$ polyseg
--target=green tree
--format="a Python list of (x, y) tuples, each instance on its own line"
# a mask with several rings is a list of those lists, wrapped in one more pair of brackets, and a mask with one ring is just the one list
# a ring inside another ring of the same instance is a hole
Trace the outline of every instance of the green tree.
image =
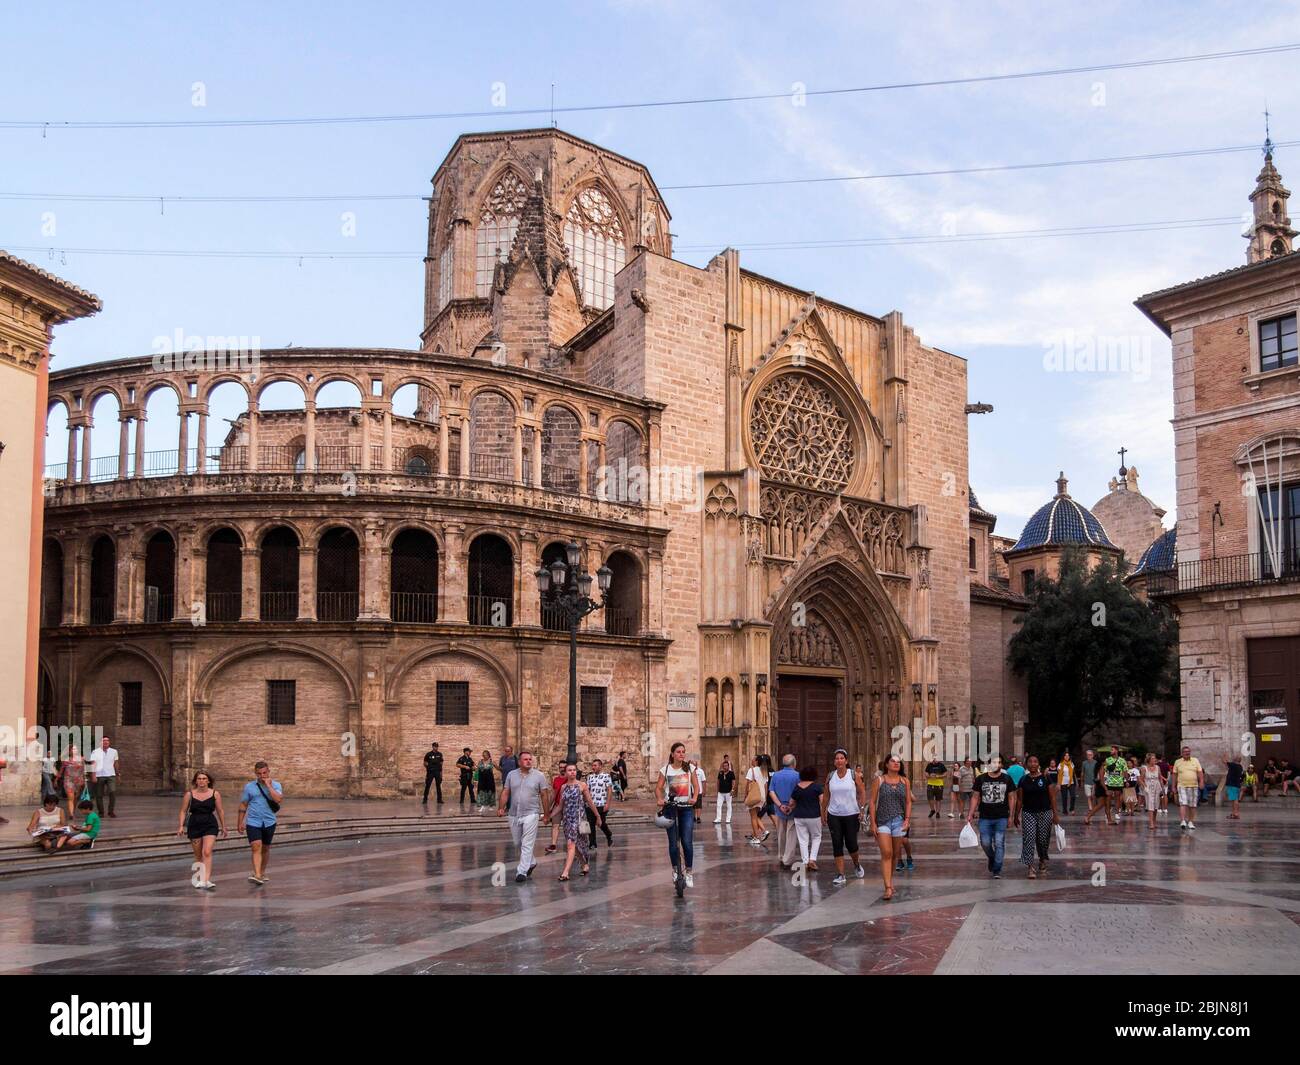
[(1065, 747), (1077, 748), (1084, 735), (1106, 725), (1120, 724), (1142, 704), (1168, 694), (1177, 641), (1176, 622), (1164, 606), (1141, 601), (1124, 585), (1114, 564), (1106, 559), (1090, 570), (1082, 552), (1070, 548), (1063, 554), (1058, 578), (1036, 580), (1031, 603), (1008, 647), (1011, 668), (1028, 680), (1030, 726), (1037, 734), (1063, 737)]

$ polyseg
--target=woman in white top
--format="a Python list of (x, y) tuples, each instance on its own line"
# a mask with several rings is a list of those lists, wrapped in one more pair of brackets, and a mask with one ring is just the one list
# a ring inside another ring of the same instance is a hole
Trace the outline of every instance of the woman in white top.
[(765, 807), (768, 790), (768, 778), (759, 756), (755, 756), (750, 767), (745, 776), (746, 785), (745, 802), (750, 818), (752, 833), (748, 838), (751, 845), (760, 846), (768, 837), (770, 833), (762, 825), (761, 816)]
[[(27, 830), (29, 834), (44, 830), (60, 828), (66, 825), (63, 812), (59, 805), (57, 795), (48, 794), (43, 797), (42, 807), (34, 812), (29, 822)], [(44, 833), (32, 842), (48, 851), (56, 849), (65, 839), (64, 834)]]
[(822, 822), (830, 827), (833, 853), (837, 874), (832, 883), (840, 886), (847, 882), (844, 867), (844, 853), (847, 849), (853, 861), (855, 876), (860, 879), (866, 875), (859, 858), (858, 831), (862, 809), (866, 806), (866, 789), (861, 777), (848, 767), (847, 752), (841, 748), (834, 752), (834, 769), (828, 777), (822, 797)]
[[(656, 801), (662, 813), (672, 821), (667, 830), (670, 859), (673, 866), (673, 883), (680, 898), (685, 887), (693, 888), (693, 831), (695, 819), (694, 808), (699, 791), (699, 782), (692, 766), (685, 760), (685, 744), (677, 742), (671, 746), (669, 762), (661, 767), (656, 784)], [(684, 853), (685, 869), (681, 868)]]

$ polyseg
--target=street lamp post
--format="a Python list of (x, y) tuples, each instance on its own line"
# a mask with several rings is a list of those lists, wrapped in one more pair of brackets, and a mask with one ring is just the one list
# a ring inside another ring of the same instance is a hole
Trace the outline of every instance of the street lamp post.
[(603, 565), (598, 568), (596, 577), (600, 599), (591, 598), (593, 578), (590, 574), (580, 569), (581, 549), (577, 543), (571, 542), (565, 545), (565, 559), (556, 559), (549, 568), (540, 566), (535, 575), (539, 592), (543, 598), (560, 611), (568, 626), (570, 641), (568, 729), (567, 763), (577, 763), (576, 739), (577, 721), (577, 635), (580, 622), (588, 615), (604, 607), (612, 580), (612, 570)]

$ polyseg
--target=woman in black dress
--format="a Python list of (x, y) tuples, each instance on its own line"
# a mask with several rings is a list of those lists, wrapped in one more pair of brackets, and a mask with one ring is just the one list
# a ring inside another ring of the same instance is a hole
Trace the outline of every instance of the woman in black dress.
[(219, 833), (223, 839), (228, 836), (221, 796), (214, 788), (212, 777), (206, 771), (200, 770), (193, 775), (191, 789), (186, 793), (180, 813), (180, 822), (177, 835), (187, 835), (192, 845), (195, 861), (191, 883), (196, 888), (210, 890), (216, 886), (211, 879), (213, 846)]

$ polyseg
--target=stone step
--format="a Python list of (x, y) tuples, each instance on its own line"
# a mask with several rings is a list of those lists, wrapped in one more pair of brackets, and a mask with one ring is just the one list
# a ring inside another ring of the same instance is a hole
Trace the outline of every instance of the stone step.
[[(188, 840), (171, 833), (147, 833), (99, 840), (91, 850), (38, 852), (31, 843), (9, 843), (0, 845), (0, 879), (36, 873), (61, 872), (74, 873), (78, 870), (154, 861), (175, 860), (192, 854)], [(319, 843), (388, 836), (454, 836), (486, 831), (498, 834), (508, 834), (508, 820), (503, 818), (485, 816), (438, 820), (416, 817), (372, 817), (343, 818), (304, 822), (283, 822), (277, 827), (275, 846)], [(650, 823), (645, 814), (637, 811), (611, 811), (608, 816), (610, 823), (628, 827), (641, 822)], [(247, 849), (246, 839), (233, 835), (216, 841), (214, 853)]]

